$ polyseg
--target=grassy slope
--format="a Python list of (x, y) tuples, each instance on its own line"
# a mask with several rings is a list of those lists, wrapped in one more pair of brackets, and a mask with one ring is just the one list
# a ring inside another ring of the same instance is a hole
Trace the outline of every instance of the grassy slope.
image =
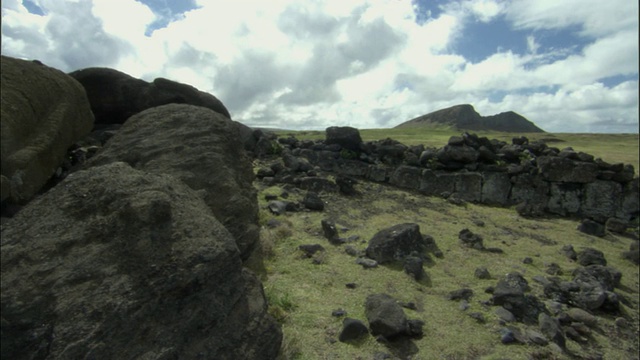
[[(262, 239), (266, 259), (263, 279), (272, 313), (282, 322), (284, 334), (283, 359), (371, 359), (376, 351), (394, 352), (370, 337), (358, 344), (344, 344), (336, 341), (343, 320), (330, 316), (333, 310), (341, 308), (348, 312), (348, 316), (366, 321), (363, 304), (368, 294), (385, 292), (402, 301), (417, 303), (419, 311), (405, 310), (408, 318), (425, 320), (425, 337), (412, 343), (419, 350), (412, 359), (485, 359), (570, 358), (565, 354), (555, 354), (549, 347), (529, 346), (507, 346), (500, 344), (499, 325), (491, 307), (485, 307), (479, 301), (490, 299), (483, 289), (495, 285), (500, 277), (509, 272), (518, 271), (528, 279), (533, 293), (540, 296), (542, 288), (531, 278), (536, 275), (548, 276), (544, 271), (548, 263), (557, 263), (564, 271), (563, 279), (569, 280), (576, 264), (559, 253), (563, 245), (571, 243), (578, 252), (588, 246), (603, 251), (609, 264), (623, 272), (622, 289), (616, 290), (627, 302), (622, 311), (631, 319), (631, 334), (615, 328), (612, 316), (601, 316), (599, 328), (585, 347), (568, 340), (569, 352), (578, 356), (599, 352), (605, 354), (605, 359), (632, 359), (637, 352), (639, 268), (620, 257), (621, 253), (629, 248), (631, 239), (609, 235), (603, 239), (576, 232), (577, 221), (565, 219), (526, 219), (519, 217), (514, 210), (475, 205), (454, 206), (441, 199), (422, 196), (373, 183), (361, 182), (357, 187), (361, 195), (350, 199), (332, 193), (321, 195), (327, 206), (324, 212), (301, 212), (275, 216), (265, 210), (264, 194), (281, 195), (282, 188), (255, 184), (260, 191), (261, 219), (264, 225), (270, 219), (278, 219), (283, 224), (273, 230), (263, 226)], [(383, 266), (369, 271), (354, 263), (355, 259), (344, 252), (344, 246), (332, 246), (321, 236), (321, 219), (333, 219), (343, 230), (342, 237), (359, 236), (359, 240), (351, 244), (359, 249), (364, 249), (368, 240), (379, 230), (403, 222), (419, 223), (422, 233), (432, 235), (444, 255), (444, 259), (435, 259), (426, 269), (430, 279), (418, 284), (398, 268)], [(619, 147), (595, 142), (596, 137), (603, 136), (608, 141), (612, 135), (562, 135), (556, 135), (566, 141), (566, 145), (599, 156), (610, 162), (624, 161), (625, 153), (608, 153)], [(362, 130), (363, 139), (370, 140), (391, 137), (407, 144), (424, 143), (430, 146), (442, 146), (453, 132), (442, 131), (430, 138), (428, 134), (406, 133), (394, 130)], [(465, 227), (484, 237), (486, 246), (504, 248), (505, 254), (483, 253), (461, 247), (456, 236)], [(446, 300), (448, 292), (467, 286), (475, 292), (467, 311), (459, 310), (459, 303)], [(321, 243), (327, 251), (316, 259), (321, 264), (314, 264), (312, 259), (303, 258), (297, 245)], [(474, 279), (474, 270), (481, 266), (487, 267), (493, 277), (490, 281)], [(468, 312), (482, 312), (488, 321), (481, 325), (468, 316)], [(621, 135), (623, 146), (637, 145), (637, 135)], [(288, 201), (299, 201), (304, 194), (292, 187)], [(295, 135), (299, 138), (318, 136), (317, 131)], [(356, 289), (347, 289), (344, 284), (353, 282), (359, 285)], [(522, 261), (526, 257), (533, 257), (533, 264), (525, 265)], [(477, 220), (484, 221), (484, 226), (476, 226)], [(513, 135), (497, 134), (509, 139)]]

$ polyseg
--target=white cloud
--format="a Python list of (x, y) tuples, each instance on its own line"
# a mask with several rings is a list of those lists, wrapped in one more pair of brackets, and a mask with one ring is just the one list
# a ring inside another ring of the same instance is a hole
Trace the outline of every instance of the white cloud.
[(561, 1), (551, 0), (514, 0), (506, 10), (507, 17), (513, 21), (516, 27), (528, 29), (559, 29), (571, 26), (577, 26), (581, 28), (580, 33), (586, 36), (599, 36), (611, 34), (623, 29), (637, 29), (638, 2), (622, 0), (612, 1), (588, 0), (565, 0)]
[[(617, 125), (616, 129), (638, 130), (638, 82), (633, 80), (607, 87), (605, 79), (615, 77), (638, 78), (637, 2), (625, 0), (597, 1), (533, 1), (465, 0), (448, 2), (438, 16), (418, 25), (412, 2), (408, 0), (331, 0), (307, 2), (289, 0), (259, 1), (198, 0), (195, 8), (182, 14), (154, 13), (143, 2), (131, 0), (41, 0), (37, 2), (46, 14), (42, 16), (30, 14), (19, 0), (2, 1), (2, 55), (36, 58), (65, 72), (91, 66), (109, 66), (147, 80), (160, 76), (191, 84), (220, 98), (230, 110), (234, 118), (253, 125), (323, 128), (330, 125), (343, 124), (366, 128), (395, 125), (428, 112), (460, 103), (472, 103), (481, 114), (488, 115), (509, 110), (519, 112), (543, 128), (553, 131), (583, 131), (588, 128), (603, 129), (601, 122)], [(523, 40), (529, 50), (522, 54), (499, 50), (479, 63), (472, 63), (454, 51), (454, 42), (465, 35), (465, 26), (471, 22), (489, 23), (499, 18), (511, 22), (515, 28), (531, 31)], [(544, 46), (535, 29), (560, 30), (573, 25), (583, 40), (579, 53)], [(174, 20), (150, 33), (149, 25), (170, 18)]]

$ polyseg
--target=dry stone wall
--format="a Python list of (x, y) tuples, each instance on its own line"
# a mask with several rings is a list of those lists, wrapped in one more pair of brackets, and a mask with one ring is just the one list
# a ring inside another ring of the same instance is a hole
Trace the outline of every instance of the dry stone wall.
[[(506, 206), (518, 205), (517, 210), (524, 215), (553, 215), (589, 218), (603, 223), (610, 218), (617, 218), (626, 222), (638, 217), (638, 180), (632, 165), (610, 164), (591, 155), (574, 151), (570, 148), (560, 150), (541, 142), (530, 142), (524, 137), (514, 138), (511, 144), (466, 133), (459, 137), (453, 136), (446, 145), (440, 149), (426, 148), (422, 146), (407, 146), (391, 139), (363, 143), (356, 129), (348, 127), (336, 127), (327, 129), (327, 140), (301, 141), (291, 137), (278, 139), (284, 157), (296, 157), (323, 171), (384, 183), (432, 196), (452, 196), (465, 201), (491, 205)], [(293, 176), (286, 171), (282, 171), (285, 182)], [(284, 165), (293, 163), (289, 159)]]

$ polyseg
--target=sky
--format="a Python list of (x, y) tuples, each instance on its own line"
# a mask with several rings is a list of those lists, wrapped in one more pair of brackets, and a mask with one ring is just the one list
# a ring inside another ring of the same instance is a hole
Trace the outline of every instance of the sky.
[(1, 55), (37, 60), (66, 72), (89, 67), (109, 67), (148, 81), (161, 77), (189, 84), (220, 98), (236, 121), (252, 126), (292, 129), (323, 129), (329, 126), (351, 126), (359, 128), (388, 128), (433, 111), (459, 104), (471, 104), (483, 116), (514, 110), (548, 132), (638, 133), (639, 102), (638, 77), (638, 1), (626, 0), (284, 0), (2, 0)]

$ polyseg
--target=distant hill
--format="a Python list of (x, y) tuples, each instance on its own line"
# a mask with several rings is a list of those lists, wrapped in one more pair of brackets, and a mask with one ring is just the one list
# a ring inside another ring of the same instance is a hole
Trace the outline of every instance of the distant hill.
[(444, 126), (450, 126), (462, 130), (471, 130), (475, 131), (484, 130), (526, 133), (545, 132), (524, 117), (512, 111), (505, 112), (490, 116), (482, 116), (476, 112), (472, 105), (467, 104), (463, 104), (439, 110), (413, 119), (396, 126), (396, 128), (403, 128), (429, 126), (435, 125)]

